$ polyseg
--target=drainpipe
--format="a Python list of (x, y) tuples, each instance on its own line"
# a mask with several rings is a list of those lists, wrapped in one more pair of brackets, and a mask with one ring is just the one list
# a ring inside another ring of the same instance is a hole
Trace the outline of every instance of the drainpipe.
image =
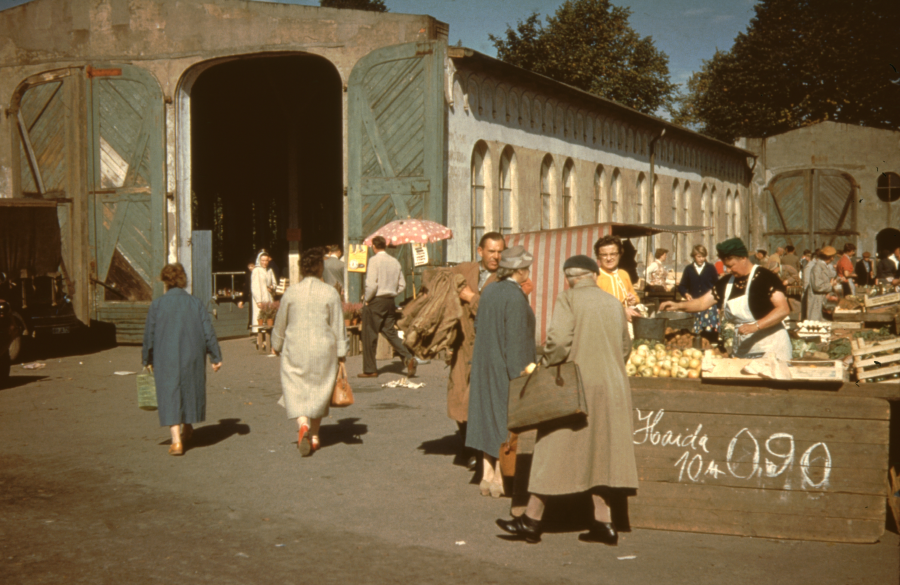
[[(649, 172), (650, 198), (649, 204), (650, 204), (649, 216), (651, 224), (655, 223), (655, 146), (658, 140), (662, 138), (667, 133), (664, 127), (659, 134), (650, 140), (649, 145), (649, 159), (650, 163)], [(645, 254), (645, 258), (649, 261), (649, 254), (654, 252), (656, 247), (656, 235), (650, 236), (650, 246), (652, 250)], [(677, 251), (675, 261), (678, 262)], [(674, 247), (677, 249), (677, 245)]]

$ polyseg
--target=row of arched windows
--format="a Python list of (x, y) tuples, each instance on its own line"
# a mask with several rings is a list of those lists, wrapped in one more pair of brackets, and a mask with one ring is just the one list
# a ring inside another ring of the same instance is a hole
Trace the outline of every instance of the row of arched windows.
[[(649, 156), (649, 144), (652, 134), (612, 117), (592, 113), (588, 110), (567, 104), (563, 101), (485, 78), (476, 73), (466, 76), (458, 71), (455, 90), (469, 114), (510, 126), (526, 129), (640, 156)], [(715, 176), (730, 182), (741, 180), (742, 164), (716, 153), (707, 151), (687, 141), (674, 140), (667, 137), (658, 141), (656, 148), (657, 163), (674, 165), (698, 170), (702, 174)]]
[[(648, 176), (641, 171), (633, 188), (628, 188), (619, 168), (608, 169), (602, 165), (596, 165), (593, 182), (593, 218), (576, 217), (578, 191), (574, 160), (569, 158), (564, 159), (560, 183), (556, 162), (552, 154), (546, 154), (541, 162), (538, 189), (540, 214), (539, 229), (547, 230), (594, 222), (651, 223), (650, 204), (650, 188)], [(672, 242), (680, 247), (679, 258), (687, 259), (693, 245), (701, 243), (712, 251), (716, 242), (742, 234), (740, 194), (736, 191), (726, 190), (723, 207), (716, 187), (703, 183), (700, 190), (699, 215), (693, 215), (694, 191), (690, 181), (673, 180), (671, 191), (671, 215), (664, 217), (665, 197), (660, 193), (658, 176), (654, 188), (656, 195), (652, 223), (682, 225), (706, 225), (714, 228), (698, 234), (687, 234)], [(493, 177), (490, 150), (485, 142), (479, 141), (473, 150), (471, 168), (472, 236), (473, 255), (483, 234), (491, 230), (506, 234), (519, 231), (518, 175), (515, 150), (507, 145), (501, 152), (498, 178)], [(498, 179), (496, 190), (492, 182)], [(526, 226), (526, 231), (537, 227)]]

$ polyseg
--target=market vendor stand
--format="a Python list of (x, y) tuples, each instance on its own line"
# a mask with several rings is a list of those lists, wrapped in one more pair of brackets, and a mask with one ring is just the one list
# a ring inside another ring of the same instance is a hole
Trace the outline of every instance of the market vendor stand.
[(889, 487), (889, 467), (897, 458), (897, 418), (891, 416), (900, 401), (900, 383), (858, 386), (854, 383), (779, 381), (758, 379), (745, 381), (632, 377), (636, 453), (640, 483), (637, 496), (629, 500), (629, 521), (635, 527), (774, 538), (850, 542), (875, 542), (884, 534), (886, 500), (892, 493)]

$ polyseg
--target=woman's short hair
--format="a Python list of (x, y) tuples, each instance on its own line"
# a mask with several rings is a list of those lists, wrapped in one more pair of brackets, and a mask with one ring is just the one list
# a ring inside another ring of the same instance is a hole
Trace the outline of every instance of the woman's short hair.
[(695, 245), (692, 250), (691, 257), (701, 256), (702, 257), (708, 257), (708, 251), (706, 247), (702, 245)]
[(856, 246), (852, 243), (848, 242), (847, 244), (846, 242), (843, 248), (843, 253), (847, 253), (852, 252), (856, 250)]
[(326, 252), (329, 253), (334, 253), (336, 252), (343, 253), (343, 250), (342, 245), (338, 244), (331, 244), (326, 246)]
[(304, 277), (311, 276), (319, 276), (324, 266), (325, 249), (321, 247), (314, 247), (303, 252), (300, 264), (301, 275)]
[(655, 252), (655, 259), (660, 259), (669, 252), (667, 249), (663, 248), (658, 248)]
[(605, 235), (596, 241), (593, 248), (595, 257), (599, 257), (599, 250), (603, 247), (616, 244), (619, 255), (623, 254), (623, 245), (621, 240), (619, 237), (612, 235)]
[(160, 280), (169, 288), (185, 288), (187, 285), (187, 277), (183, 265), (179, 263), (172, 263), (164, 266), (160, 274)]
[(507, 268), (499, 267), (495, 273), (496, 277), (498, 281), (507, 279), (511, 277), (516, 271), (516, 269)]
[(382, 236), (378, 235), (380, 236), (375, 236), (372, 240), (372, 247), (377, 250), (382, 250), (386, 249), (387, 245), (386, 239)]

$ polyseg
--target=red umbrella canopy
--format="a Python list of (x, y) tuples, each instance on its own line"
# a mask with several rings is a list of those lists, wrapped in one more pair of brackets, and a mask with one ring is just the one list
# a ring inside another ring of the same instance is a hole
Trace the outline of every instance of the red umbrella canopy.
[(383, 226), (364, 240), (364, 245), (371, 245), (373, 237), (380, 236), (384, 237), (389, 246), (398, 246), (403, 244), (414, 243), (425, 244), (452, 238), (452, 230), (440, 224), (427, 220), (408, 218), (393, 221)]

